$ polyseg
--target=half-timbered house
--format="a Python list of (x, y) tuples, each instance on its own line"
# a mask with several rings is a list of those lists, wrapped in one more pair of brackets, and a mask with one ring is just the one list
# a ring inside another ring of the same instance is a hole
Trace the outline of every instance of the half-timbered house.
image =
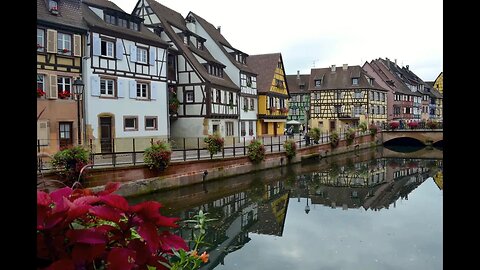
[(85, 78), (86, 120), (88, 137), (94, 141), (93, 145), (96, 151), (106, 152), (132, 149), (132, 138), (136, 139), (136, 149), (143, 149), (150, 145), (150, 140), (166, 139), (168, 135), (167, 81), (167, 43), (143, 25), (142, 18), (126, 13), (112, 2), (105, 0), (83, 0), (83, 16), (89, 28), (87, 39), (86, 54), (83, 73)]
[[(308, 122), (310, 110), (310, 99), (309, 84), (309, 80), (310, 74), (301, 74), (298, 70), (296, 75), (287, 75), (286, 77), (289, 87), (289, 92), (291, 97), (289, 100), (289, 108), (287, 120), (287, 128), (292, 125), (295, 131), (302, 131), (302, 127), (306, 128), (308, 126)], [(298, 122), (299, 124), (295, 123)]]
[(359, 66), (349, 66), (345, 64), (341, 67), (337, 67), (333, 65), (329, 68), (311, 69), (309, 88), (311, 94), (310, 101), (311, 106), (310, 110), (311, 116), (310, 126), (313, 128), (318, 127), (322, 131), (340, 131), (353, 126), (357, 126), (362, 121), (379, 125), (387, 120), (387, 101), (386, 96), (387, 90), (383, 88)]
[(83, 46), (87, 27), (82, 18), (80, 0), (37, 0), (37, 122), (37, 135), (40, 151), (45, 153), (52, 154), (65, 147), (78, 143), (78, 124), (77, 119), (80, 113), (77, 109), (77, 103), (73, 95), (72, 83), (81, 76), (82, 66)]
[(239, 136), (245, 136), (249, 138), (256, 136), (256, 127), (258, 104), (258, 100), (256, 84), (256, 79), (257, 75), (247, 64), (247, 59), (249, 55), (233, 47), (225, 38), (221, 33), (220, 27), (217, 28), (209, 22), (191, 11), (186, 18), (187, 26), (192, 31), (206, 38), (204, 45), (218, 61), (226, 65), (225, 71), (232, 80), (241, 90), (239, 94)]
[(237, 106), (240, 89), (230, 78), (225, 71), (225, 65), (213, 57), (205, 44), (206, 38), (193, 31), (193, 24), (184, 19), (181, 14), (153, 0), (139, 0), (136, 5), (133, 14), (143, 18), (145, 25), (155, 30), (158, 35), (172, 45), (171, 61), (175, 63), (178, 77), (174, 84), (169, 85), (171, 98), (178, 106), (175, 112), (171, 113), (171, 135), (174, 139), (189, 137), (203, 137), (214, 132), (218, 132), (224, 137), (236, 137), (238, 133), (238, 125), (239, 111)]
[(290, 97), (283, 61), (281, 53), (271, 53), (273, 54), (250, 55), (247, 59), (247, 65), (250, 66), (257, 75), (258, 106), (257, 135), (267, 135), (276, 136), (284, 133), (288, 114), (288, 100)]

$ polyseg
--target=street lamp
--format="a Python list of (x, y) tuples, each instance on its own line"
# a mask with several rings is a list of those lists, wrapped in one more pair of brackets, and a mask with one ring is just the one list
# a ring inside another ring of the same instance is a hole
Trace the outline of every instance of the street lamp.
[(78, 145), (81, 145), (81, 132), (80, 113), (80, 98), (83, 94), (84, 86), (83, 80), (82, 82), (81, 78), (78, 78), (74, 81), (73, 86), (74, 94), (76, 95), (77, 103), (77, 121), (78, 129), (77, 127), (78, 136), (77, 134), (78, 140)]
[(309, 198), (309, 194), (308, 183), (307, 186), (307, 201), (306, 201), (307, 203), (305, 207), (305, 212), (307, 215), (310, 211), (310, 207), (308, 203)]

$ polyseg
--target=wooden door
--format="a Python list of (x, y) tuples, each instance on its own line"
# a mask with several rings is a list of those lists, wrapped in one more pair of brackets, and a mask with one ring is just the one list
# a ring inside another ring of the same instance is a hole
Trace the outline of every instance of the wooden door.
[(268, 123), (263, 122), (262, 125), (262, 135), (268, 134)]
[(112, 151), (112, 118), (110, 117), (100, 117), (100, 134), (101, 152), (104, 153), (111, 153)]

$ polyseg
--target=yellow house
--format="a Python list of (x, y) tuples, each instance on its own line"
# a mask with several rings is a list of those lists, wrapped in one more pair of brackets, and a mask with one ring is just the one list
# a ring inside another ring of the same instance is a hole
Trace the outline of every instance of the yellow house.
[(271, 53), (273, 54), (251, 55), (247, 58), (247, 64), (258, 74), (257, 79), (258, 105), (257, 135), (267, 135), (274, 136), (283, 134), (288, 114), (288, 100), (290, 97), (281, 53)]
[(345, 64), (341, 67), (337, 67), (333, 65), (329, 68), (311, 69), (309, 88), (311, 94), (310, 103), (310, 113), (311, 117), (309, 123), (310, 128), (319, 128), (322, 132), (341, 131), (353, 126), (357, 126), (362, 122), (372, 123), (379, 125), (387, 121), (387, 90), (383, 88), (359, 66), (349, 66)]
[(435, 81), (434, 82), (434, 88), (437, 89), (443, 96), (443, 72), (441, 72), (437, 77)]

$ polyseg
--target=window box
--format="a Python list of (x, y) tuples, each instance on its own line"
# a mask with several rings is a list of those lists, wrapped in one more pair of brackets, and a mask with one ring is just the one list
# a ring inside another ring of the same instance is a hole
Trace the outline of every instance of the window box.
[(270, 109), (270, 113), (275, 113), (277, 110), (278, 109), (274, 107), (270, 107), (269, 111)]
[(37, 97), (41, 97), (45, 95), (46, 94), (42, 89), (38, 88), (37, 91)]
[(283, 113), (288, 113), (289, 109), (284, 107), (279, 110)]
[(59, 92), (58, 94), (58, 98), (63, 99), (68, 99), (71, 95), (69, 91), (62, 91), (64, 92)]

